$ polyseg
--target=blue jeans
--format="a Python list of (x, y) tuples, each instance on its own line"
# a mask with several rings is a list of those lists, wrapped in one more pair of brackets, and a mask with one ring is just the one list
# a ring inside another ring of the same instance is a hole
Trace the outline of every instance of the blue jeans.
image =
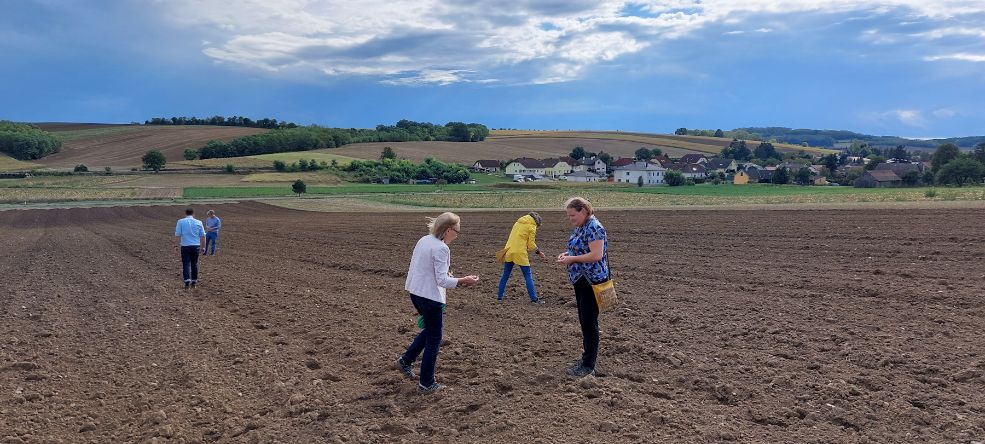
[(205, 254), (208, 255), (210, 254), (213, 255), (215, 254), (217, 248), (217, 244), (218, 232), (207, 232), (206, 235), (206, 239)]
[(402, 357), (403, 361), (408, 365), (414, 362), (423, 351), (420, 372), (420, 385), (431, 386), (435, 381), (435, 374), (436, 364), (443, 332), (443, 312), (441, 303), (411, 294), (410, 298), (415, 308), (424, 319), (424, 328), (415, 338)]
[[(520, 267), (525, 279), (526, 287), (531, 301), (536, 301), (538, 300), (532, 276), (531, 267), (521, 265)], [(505, 262), (504, 264), (503, 273), (499, 284), (498, 295), (498, 299), (503, 300), (506, 286), (512, 271), (515, 264), (512, 262)]]

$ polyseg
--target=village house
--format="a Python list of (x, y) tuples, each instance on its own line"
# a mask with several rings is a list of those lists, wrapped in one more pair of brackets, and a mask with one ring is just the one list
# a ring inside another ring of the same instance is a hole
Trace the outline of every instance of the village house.
[(613, 168), (613, 175), (615, 182), (624, 183), (638, 184), (641, 177), (643, 185), (659, 185), (665, 183), (664, 177), (666, 169), (662, 167), (652, 163), (644, 161), (638, 161), (627, 165)]
[(605, 181), (606, 177), (605, 176), (601, 176), (595, 173), (583, 170), (578, 171), (574, 171), (563, 176), (562, 175), (560, 179), (572, 182), (601, 182)]
[(697, 153), (690, 153), (681, 157), (678, 163), (685, 164), (702, 164), (707, 162), (709, 160), (703, 154)]
[(919, 163), (903, 163), (881, 163), (875, 166), (874, 170), (879, 171), (886, 171), (886, 170), (894, 172), (898, 177), (902, 178), (910, 172), (915, 172), (921, 175), (924, 171), (923, 166)]
[(477, 160), (469, 169), (475, 172), (485, 172), (489, 173), (494, 172), (498, 172), (500, 168), (500, 162), (497, 160)]
[(524, 158), (519, 158), (507, 165), (505, 172), (508, 175), (540, 176), (552, 178), (557, 178), (571, 172), (573, 168), (568, 163), (557, 158), (540, 159)]
[(705, 179), (707, 176), (707, 172), (704, 165), (695, 163), (690, 164), (676, 163), (666, 169), (669, 169), (681, 172), (685, 178), (698, 179)]
[(627, 166), (632, 164), (637, 161), (633, 158), (621, 158), (614, 160), (611, 165), (612, 168)]
[(871, 170), (869, 171), (865, 171), (859, 178), (855, 180), (854, 186), (858, 188), (877, 188), (894, 187), (899, 186), (902, 182), (901, 178), (892, 171), (890, 170)]
[(607, 175), (607, 165), (601, 160), (596, 157), (584, 158), (577, 160), (568, 156), (559, 158), (572, 166), (572, 172), (581, 171), (585, 171), (597, 173), (599, 175)]
[(733, 178), (733, 184), (738, 185), (744, 185), (750, 183), (750, 175), (744, 171), (738, 171)]
[(734, 159), (720, 158), (712, 158), (703, 165), (708, 173), (716, 173), (730, 174), (736, 172), (738, 165)]

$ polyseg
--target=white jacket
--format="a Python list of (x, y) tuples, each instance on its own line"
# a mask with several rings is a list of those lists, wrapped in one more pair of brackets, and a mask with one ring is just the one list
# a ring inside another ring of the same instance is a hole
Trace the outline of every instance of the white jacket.
[(443, 241), (432, 235), (428, 234), (420, 239), (416, 245), (411, 260), (404, 289), (414, 295), (436, 301), (442, 304), (446, 303), (446, 288), (457, 288), (458, 279), (449, 276), (450, 258), (450, 249)]

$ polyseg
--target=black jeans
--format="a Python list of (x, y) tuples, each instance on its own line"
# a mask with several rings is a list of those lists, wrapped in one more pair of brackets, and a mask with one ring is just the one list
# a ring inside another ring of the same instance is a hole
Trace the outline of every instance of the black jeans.
[(598, 308), (593, 289), (591, 283), (584, 277), (582, 277), (574, 283), (574, 287), (580, 325), (583, 337), (583, 345), (584, 351), (582, 357), (582, 364), (586, 367), (594, 369), (596, 365), (599, 347), (600, 337), (598, 322)]
[(411, 294), (410, 298), (415, 308), (424, 319), (424, 328), (416, 337), (403, 356), (403, 360), (407, 364), (414, 362), (423, 350), (420, 374), (420, 384), (426, 387), (432, 385), (435, 381), (436, 364), (443, 332), (443, 315), (442, 304), (436, 301)]
[(184, 282), (197, 282), (198, 278), (198, 272), (199, 246), (181, 246), (182, 274)]

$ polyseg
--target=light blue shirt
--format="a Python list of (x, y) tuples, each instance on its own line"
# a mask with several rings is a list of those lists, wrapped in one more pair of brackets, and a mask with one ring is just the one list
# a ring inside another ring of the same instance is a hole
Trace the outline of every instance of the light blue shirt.
[(208, 228), (213, 229), (213, 233), (214, 232), (218, 234), (221, 228), (221, 220), (218, 216), (214, 216), (206, 219), (206, 224)]
[(177, 221), (175, 232), (175, 236), (181, 236), (181, 246), (201, 246), (201, 237), (205, 237), (205, 231), (202, 222), (196, 219), (192, 216), (188, 216)]

